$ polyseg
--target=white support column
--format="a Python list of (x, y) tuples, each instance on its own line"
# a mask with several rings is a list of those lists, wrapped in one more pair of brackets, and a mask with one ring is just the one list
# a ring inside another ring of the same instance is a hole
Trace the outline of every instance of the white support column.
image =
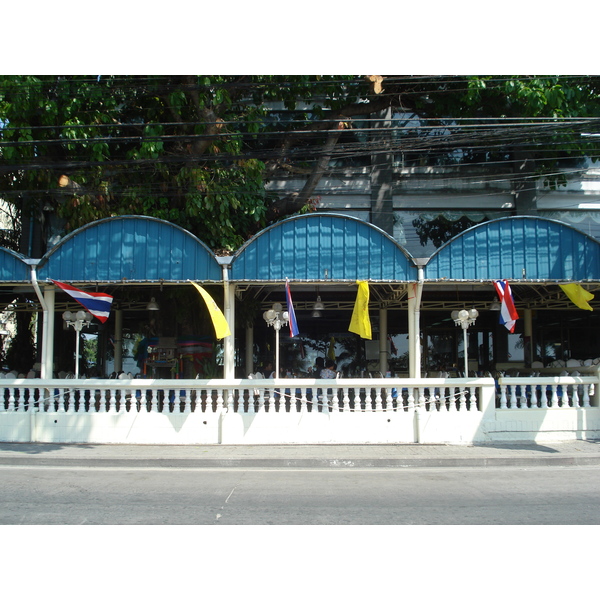
[(420, 313), (420, 309), (424, 277), (423, 272), (423, 267), (418, 264), (418, 283), (409, 283), (408, 298), (408, 320), (409, 342), (409, 376), (412, 378), (420, 378), (422, 373), (421, 354)]
[(415, 342), (415, 302), (416, 286), (413, 284), (409, 284), (408, 299), (408, 325), (409, 347), (409, 377), (414, 379), (416, 370), (416, 351), (415, 349), (417, 345)]
[(386, 308), (381, 308), (379, 311), (379, 361), (381, 374), (384, 378), (388, 368), (388, 346), (387, 342), (388, 332), (388, 312)]
[[(416, 339), (415, 350), (415, 356), (416, 372), (415, 377), (420, 378), (423, 367), (421, 363), (421, 298), (423, 295), (423, 285), (425, 280), (425, 276), (423, 269), (424, 264), (419, 264), (418, 269), (418, 277), (415, 302), (415, 335)], [(424, 262), (428, 262), (426, 258)]]
[(53, 377), (54, 357), (53, 359), (54, 339), (55, 307), (55, 286), (47, 286), (44, 290), (44, 300), (46, 304), (46, 309), (44, 312), (44, 318), (42, 344), (41, 369), (40, 377), (43, 379)]
[[(43, 311), (42, 330), (41, 367), (40, 377), (44, 379), (52, 377), (53, 361), (54, 325), (54, 289), (51, 285), (52, 291), (42, 294), (37, 278), (36, 266), (39, 261), (36, 259), (27, 259), (31, 269), (31, 281)], [(51, 299), (52, 305), (51, 312), (46, 300), (47, 297)]]
[(228, 264), (222, 264), (224, 291), (224, 315), (232, 334), (224, 338), (224, 379), (233, 379), (235, 376), (235, 290), (235, 284), (229, 282), (229, 269)]

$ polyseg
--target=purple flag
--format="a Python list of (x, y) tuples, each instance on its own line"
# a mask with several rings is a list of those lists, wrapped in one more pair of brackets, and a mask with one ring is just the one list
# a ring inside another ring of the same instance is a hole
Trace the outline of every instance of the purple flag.
[(299, 331), (298, 327), (290, 290), (289, 286), (289, 282), (286, 277), (286, 291), (287, 311), (289, 315), (289, 319), (290, 337), (293, 337), (299, 335)]

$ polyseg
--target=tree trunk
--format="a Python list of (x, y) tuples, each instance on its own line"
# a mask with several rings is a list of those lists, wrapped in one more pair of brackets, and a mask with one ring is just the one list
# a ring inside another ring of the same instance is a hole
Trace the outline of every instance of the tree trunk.
[(326, 141), (322, 149), (321, 157), (319, 158), (301, 191), (289, 194), (284, 197), (277, 200), (269, 207), (266, 214), (266, 218), (268, 222), (293, 214), (306, 205), (323, 175), (332, 155), (334, 149), (343, 131), (347, 125), (346, 120), (338, 122), (337, 129), (329, 131)]

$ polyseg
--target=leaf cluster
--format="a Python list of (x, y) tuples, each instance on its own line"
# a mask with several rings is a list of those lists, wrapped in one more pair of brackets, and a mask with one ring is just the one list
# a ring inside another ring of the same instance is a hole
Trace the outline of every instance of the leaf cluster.
[[(358, 76), (54, 76), (0, 76), (0, 195), (21, 210), (31, 207), (39, 211), (49, 204), (71, 229), (100, 218), (124, 214), (140, 214), (158, 217), (185, 227), (215, 249), (233, 250), (270, 221), (300, 210), (311, 210), (310, 198), (337, 146), (345, 160), (359, 155), (370, 161), (369, 138), (355, 129), (358, 120), (374, 118), (389, 107), (395, 115), (415, 115), (446, 127), (459, 144), (464, 134), (453, 118), (556, 118), (600, 116), (600, 78), (588, 76), (386, 76), (377, 78)], [(529, 141), (529, 147), (536, 148), (539, 169), (547, 173), (558, 156), (598, 153), (593, 138), (583, 139), (580, 130), (563, 128), (559, 132)], [(283, 209), (273, 210), (275, 196), (265, 191), (265, 182), (275, 173), (284, 171), (306, 179), (308, 187), (297, 202), (286, 202)], [(506, 135), (494, 156), (503, 161), (512, 147)], [(419, 155), (434, 136), (417, 129), (425, 143), (415, 145), (414, 154)], [(76, 189), (64, 189), (57, 183), (64, 174), (77, 184)], [(474, 141), (467, 152), (489, 154), (483, 142)]]

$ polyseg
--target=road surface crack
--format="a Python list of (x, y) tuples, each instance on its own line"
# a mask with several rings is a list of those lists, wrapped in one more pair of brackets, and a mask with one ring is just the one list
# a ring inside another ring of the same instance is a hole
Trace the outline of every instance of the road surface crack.
[[(225, 506), (226, 505), (233, 494), (237, 487), (237, 485), (233, 487), (233, 488), (225, 500), (224, 504), (221, 508), (221, 510), (224, 510)], [(216, 521), (217, 521), (221, 518), (222, 514), (221, 513), (217, 513), (216, 516)]]

